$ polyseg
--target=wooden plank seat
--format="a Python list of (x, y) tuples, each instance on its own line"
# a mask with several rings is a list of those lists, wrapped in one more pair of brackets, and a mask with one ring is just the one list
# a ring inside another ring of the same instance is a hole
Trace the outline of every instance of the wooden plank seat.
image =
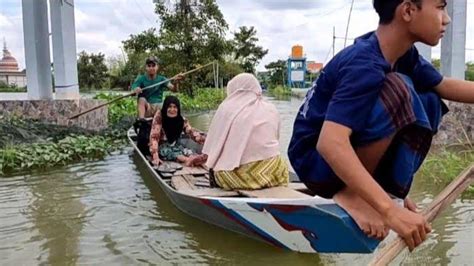
[(249, 197), (258, 198), (275, 198), (284, 199), (291, 198), (289, 199), (300, 198), (313, 198), (310, 195), (296, 191), (294, 189), (287, 187), (283, 186), (279, 186), (277, 187), (273, 187), (264, 189), (256, 190), (238, 190), (239, 194)]
[(201, 167), (188, 167), (183, 165), (183, 167), (182, 169), (175, 172), (174, 175), (204, 175), (209, 173), (209, 171)]
[(173, 176), (171, 179), (171, 185), (177, 190), (182, 193), (189, 195), (198, 197), (202, 196), (217, 197), (234, 197), (241, 195), (236, 191), (227, 191), (220, 188), (209, 188), (209, 182), (206, 178), (202, 176), (198, 177), (190, 175), (180, 175), (178, 176)]
[(299, 191), (304, 191), (308, 190), (308, 189), (304, 183), (300, 182), (290, 182), (288, 185), (288, 187), (294, 190)]

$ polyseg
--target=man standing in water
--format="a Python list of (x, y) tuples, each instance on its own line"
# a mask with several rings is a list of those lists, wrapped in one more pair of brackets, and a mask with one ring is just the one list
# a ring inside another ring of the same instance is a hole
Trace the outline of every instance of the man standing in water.
[[(160, 62), (158, 58), (154, 56), (150, 56), (145, 60), (146, 74), (139, 76), (131, 86), (132, 90), (138, 95), (138, 116), (139, 120), (143, 120), (146, 117), (152, 117), (161, 107), (163, 100), (163, 92), (167, 89), (176, 92), (178, 88), (178, 82), (174, 85), (170, 82), (164, 82), (167, 78), (157, 73), (160, 69)], [(179, 74), (176, 78), (177, 81), (183, 80), (183, 76)], [(163, 83), (144, 90), (143, 88), (159, 83)]]
[[(374, 7), (380, 18), (377, 30), (357, 38), (354, 44), (336, 55), (326, 66), (308, 94), (296, 118), (288, 153), (292, 165), (301, 180), (313, 191), (320, 196), (333, 199), (352, 216), (360, 228), (371, 237), (384, 239), (390, 228), (400, 235), (411, 250), (422, 243), (431, 230), (430, 226), (422, 216), (416, 212), (416, 206), (407, 197), (415, 173), (423, 161), (431, 145), (432, 136), (437, 132), (441, 117), (448, 111), (440, 98), (474, 104), (474, 83), (441, 76), (432, 65), (419, 55), (413, 43), (420, 42), (433, 46), (438, 44), (451, 20), (446, 11), (446, 0), (373, 0)], [(391, 196), (405, 199), (405, 208), (398, 206), (392, 201)]]

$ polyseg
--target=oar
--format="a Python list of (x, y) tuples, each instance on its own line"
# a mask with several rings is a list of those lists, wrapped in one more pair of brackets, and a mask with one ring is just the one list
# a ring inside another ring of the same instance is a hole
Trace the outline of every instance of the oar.
[[(428, 222), (431, 222), (448, 206), (474, 181), (474, 164), (473, 164), (465, 170), (440, 193), (427, 208), (422, 211), (422, 214)], [(379, 250), (369, 265), (387, 265), (407, 246), (401, 237), (398, 237), (383, 248)]]
[[(130, 93), (126, 94), (115, 98), (103, 104), (101, 104), (92, 108), (77, 114), (70, 117), (68, 118), (71, 120), (90, 112), (120, 100), (124, 98), (129, 97), (135, 95), (135, 91)], [(174, 76), (165, 80), (151, 85), (141, 89), (143, 91), (153, 87), (166, 83), (173, 80), (177, 78), (178, 75)], [(197, 71), (203, 68), (211, 65), (215, 63), (216, 62), (212, 62), (183, 73), (180, 75), (184, 76)]]

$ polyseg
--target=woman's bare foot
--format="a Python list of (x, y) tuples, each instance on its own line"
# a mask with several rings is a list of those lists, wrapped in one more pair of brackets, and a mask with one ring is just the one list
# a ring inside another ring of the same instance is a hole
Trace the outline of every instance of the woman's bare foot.
[(388, 228), (384, 223), (380, 214), (371, 206), (364, 200), (353, 192), (346, 188), (336, 194), (333, 198), (336, 203), (350, 214), (360, 228), (364, 233), (370, 237), (382, 240), (387, 236), (389, 231)]
[(189, 157), (187, 162), (185, 163), (187, 167), (188, 166), (199, 166), (205, 163), (207, 159), (207, 155), (203, 154), (194, 154)]

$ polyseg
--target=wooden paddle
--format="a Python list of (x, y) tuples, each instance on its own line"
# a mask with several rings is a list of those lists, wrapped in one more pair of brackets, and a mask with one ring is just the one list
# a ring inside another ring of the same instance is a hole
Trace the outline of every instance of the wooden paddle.
[[(71, 120), (90, 112), (118, 101), (124, 98), (129, 97), (135, 95), (135, 91), (127, 94), (115, 98), (103, 104), (101, 104), (92, 108), (67, 118)], [(141, 89), (143, 91), (151, 88), (168, 82), (176, 79), (179, 75), (177, 75), (173, 77), (157, 83), (151, 85)], [(184, 76), (197, 71), (205, 67), (206, 67), (216, 63), (212, 62), (205, 65), (197, 67), (197, 68), (191, 70), (180, 74), (180, 75)]]
[[(447, 206), (448, 206), (474, 181), (474, 164), (473, 164), (465, 170), (441, 192), (428, 207), (424, 209), (421, 213), (430, 224)], [(401, 237), (397, 237), (397, 238), (378, 251), (376, 255), (370, 263), (369, 265), (387, 265), (407, 246)]]

